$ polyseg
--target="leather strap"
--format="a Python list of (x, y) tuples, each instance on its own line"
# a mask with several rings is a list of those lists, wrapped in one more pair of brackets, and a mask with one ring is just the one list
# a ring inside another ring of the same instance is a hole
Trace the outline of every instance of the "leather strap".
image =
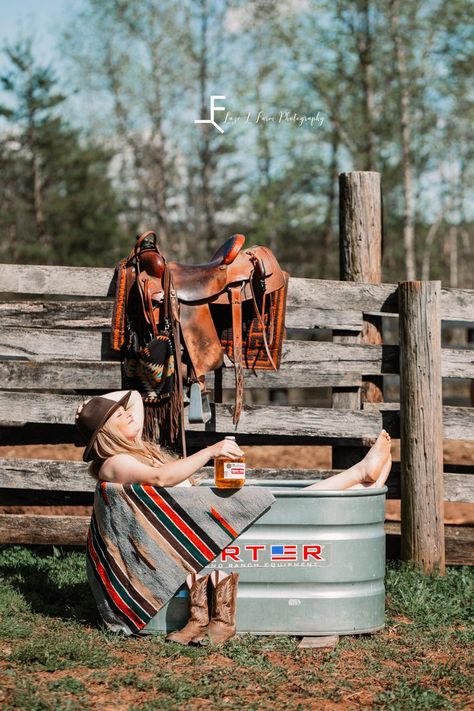
[(242, 285), (238, 286), (230, 287), (230, 293), (232, 317), (233, 351), (235, 378), (235, 406), (233, 418), (234, 425), (238, 424), (242, 410), (244, 385), (242, 362), (243, 355), (242, 346), (242, 300), (241, 291)]
[(262, 314), (260, 313), (256, 299), (255, 294), (253, 283), (251, 278), (250, 284), (253, 302), (256, 316), (262, 331), (263, 341), (267, 356), (274, 370), (278, 370), (272, 357), (270, 352), (266, 335), (266, 329), (262, 315), (266, 314), (265, 313), (265, 301), (266, 293), (263, 294), (262, 307)]
[(149, 278), (146, 272), (141, 272), (139, 276), (136, 280), (142, 306), (143, 316), (145, 320), (151, 327), (153, 335), (156, 338), (158, 334), (157, 326), (157, 322), (159, 322), (159, 313), (156, 318), (151, 297), (149, 285)]
[(155, 316), (149, 288), (149, 277), (146, 277), (142, 282), (144, 290), (144, 298), (145, 302), (148, 312), (148, 314), (154, 337), (156, 338), (158, 335), (158, 331), (157, 326), (155, 320)]
[(164, 277), (165, 281), (165, 302), (167, 301), (165, 308), (165, 314), (171, 320), (172, 337), (175, 349), (175, 377), (177, 378), (178, 390), (178, 396), (180, 404), (180, 421), (181, 437), (183, 457), (187, 456), (185, 429), (185, 421), (183, 399), (183, 381), (181, 351), (180, 324), (179, 321), (179, 304), (169, 269), (166, 269)]
[[(163, 315), (165, 322), (166, 327), (170, 318), (170, 301), (173, 297), (171, 293), (171, 274), (168, 266), (165, 264), (164, 268), (163, 279), (163, 288), (165, 296), (164, 301), (164, 311)], [(179, 318), (179, 314), (177, 314), (177, 318)]]

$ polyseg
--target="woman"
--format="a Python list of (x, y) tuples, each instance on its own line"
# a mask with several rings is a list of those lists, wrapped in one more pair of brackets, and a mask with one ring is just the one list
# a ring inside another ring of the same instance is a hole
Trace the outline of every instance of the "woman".
[[(104, 396), (94, 397), (80, 405), (76, 413), (76, 424), (88, 442), (83, 455), (84, 461), (91, 461), (90, 472), (98, 480), (119, 483), (146, 483), (161, 487), (169, 487), (191, 484), (193, 475), (213, 458), (222, 457), (237, 459), (245, 454), (233, 440), (222, 440), (187, 457), (179, 459), (161, 449), (158, 445), (142, 439), (144, 414), (141, 396), (137, 391), (115, 391)], [(315, 482), (306, 488), (325, 490), (341, 490), (349, 488), (383, 487), (391, 469), (391, 439), (386, 431), (382, 430), (373, 446), (360, 462), (346, 470), (327, 479)]]
[[(137, 391), (115, 391), (104, 396), (94, 397), (82, 404), (76, 412), (76, 424), (87, 441), (83, 456), (84, 461), (90, 461), (90, 473), (99, 481), (123, 484), (128, 483), (139, 483), (162, 487), (173, 487), (192, 483), (193, 475), (211, 459), (222, 456), (238, 460), (244, 453), (233, 440), (223, 440), (198, 451), (190, 456), (179, 459), (161, 449), (158, 445), (142, 439), (144, 415), (142, 399)], [(216, 644), (223, 644), (235, 634), (235, 614), (238, 574), (215, 570), (208, 576), (192, 573), (186, 577), (190, 601), (190, 619), (183, 629), (169, 633), (165, 639), (182, 644), (200, 643), (206, 635)], [(327, 479), (310, 484), (309, 489), (333, 490), (367, 487), (383, 487), (391, 468), (390, 439), (388, 433), (383, 430), (366, 456), (356, 465)], [(131, 635), (130, 629), (111, 608), (108, 598), (99, 590), (94, 572), (88, 560), (88, 576), (101, 616), (111, 630)], [(207, 590), (208, 577), (213, 592), (213, 618), (209, 617)]]

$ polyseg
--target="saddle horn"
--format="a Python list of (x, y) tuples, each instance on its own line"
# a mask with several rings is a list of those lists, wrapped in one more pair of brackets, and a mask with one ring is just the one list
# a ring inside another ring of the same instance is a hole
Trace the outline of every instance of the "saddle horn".
[[(165, 267), (165, 260), (157, 246), (157, 235), (153, 230), (149, 230), (137, 236), (134, 251), (138, 270), (147, 272), (149, 276), (161, 279), (163, 275)], [(151, 236), (153, 236), (153, 246), (147, 245), (143, 247), (144, 242)]]

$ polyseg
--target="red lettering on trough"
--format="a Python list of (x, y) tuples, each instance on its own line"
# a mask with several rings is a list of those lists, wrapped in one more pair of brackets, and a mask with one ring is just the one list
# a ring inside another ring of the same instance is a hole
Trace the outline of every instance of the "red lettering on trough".
[(229, 546), (223, 550), (222, 549), (221, 558), (222, 562), (224, 562), (228, 559), (238, 562), (241, 562), (241, 558), (239, 556), (240, 551), (239, 546)]
[(266, 546), (264, 545), (246, 545), (244, 550), (250, 550), (251, 552), (251, 558), (252, 562), (258, 562), (259, 552), (259, 551), (264, 550)]
[(303, 561), (307, 561), (311, 558), (314, 558), (316, 560), (323, 560), (321, 553), (322, 549), (320, 545), (303, 545)]

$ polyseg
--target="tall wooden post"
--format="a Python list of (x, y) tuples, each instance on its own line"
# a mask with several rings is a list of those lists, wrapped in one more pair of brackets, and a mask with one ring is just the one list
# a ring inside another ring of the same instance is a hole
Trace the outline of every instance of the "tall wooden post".
[(408, 281), (399, 283), (400, 367), (401, 464), (401, 551), (402, 559), (413, 561), (422, 566), (427, 573), (437, 570), (444, 574), (445, 564), (444, 535), (443, 446), (440, 300), (441, 290), (441, 281)]
[[(359, 172), (340, 173), (339, 178), (340, 220), (340, 280), (373, 283), (380, 283), (382, 271), (382, 203), (380, 173), (365, 171)], [(374, 376), (370, 382), (364, 382), (363, 389), (357, 388), (333, 388), (333, 408), (359, 409), (362, 402), (383, 402), (382, 377)], [(365, 343), (382, 344), (381, 321), (379, 317), (365, 316), (362, 333), (356, 335), (352, 332), (338, 332), (333, 335), (334, 342), (345, 343)], [(360, 460), (361, 450), (356, 447), (333, 447), (333, 468), (348, 467)]]

